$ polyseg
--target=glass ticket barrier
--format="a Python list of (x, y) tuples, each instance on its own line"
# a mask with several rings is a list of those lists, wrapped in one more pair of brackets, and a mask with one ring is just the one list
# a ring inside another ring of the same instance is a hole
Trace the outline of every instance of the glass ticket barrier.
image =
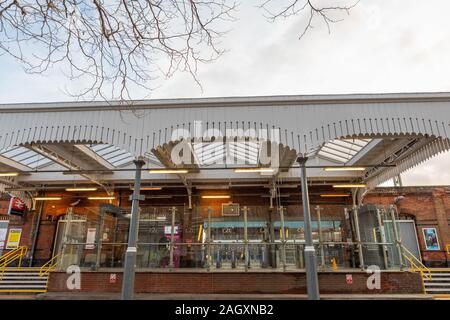
[[(285, 244), (283, 248), (283, 226), (280, 220), (273, 223), (274, 235), (274, 242), (277, 244), (275, 252), (276, 260), (276, 266), (284, 266), (289, 267), (304, 268), (304, 256), (303, 249), (305, 241), (304, 234), (304, 221), (298, 220), (289, 220), (284, 222), (284, 236)], [(320, 229), (317, 221), (311, 221), (313, 241), (320, 249), (315, 252), (320, 264), (323, 256), (323, 259), (328, 261), (334, 258), (340, 263), (343, 258), (339, 248), (335, 248), (331, 245), (326, 246), (327, 250), (323, 250), (322, 244), (342, 241), (341, 221), (337, 220), (323, 220), (320, 224)]]
[[(264, 262), (264, 253), (261, 245), (267, 237), (267, 230), (265, 221), (248, 221), (247, 226), (247, 233), (248, 245), (245, 244), (244, 221), (211, 221), (211, 263), (214, 268), (244, 268), (247, 262), (247, 267), (256, 268), (261, 267)], [(208, 227), (208, 223), (206, 220), (204, 223), (205, 231)], [(248, 252), (248, 258), (246, 258), (246, 249)]]

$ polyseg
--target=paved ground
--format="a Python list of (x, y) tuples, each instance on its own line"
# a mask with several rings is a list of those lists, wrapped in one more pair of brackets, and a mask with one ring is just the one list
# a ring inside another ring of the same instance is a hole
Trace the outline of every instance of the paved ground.
[[(307, 295), (291, 294), (277, 294), (275, 295), (269, 294), (184, 294), (138, 294), (134, 297), (138, 300), (305, 300)], [(120, 294), (112, 293), (45, 293), (36, 295), (30, 294), (0, 294), (0, 300), (116, 300), (120, 299)], [(403, 295), (397, 294), (356, 295), (340, 295), (336, 294), (332, 295), (324, 294), (320, 296), (324, 300), (431, 300), (434, 298), (430, 295), (416, 294), (407, 294)]]

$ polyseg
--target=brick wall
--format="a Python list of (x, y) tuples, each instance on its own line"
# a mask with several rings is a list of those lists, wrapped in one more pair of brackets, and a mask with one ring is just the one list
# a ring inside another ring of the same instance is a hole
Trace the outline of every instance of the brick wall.
[[(306, 294), (306, 277), (304, 272), (249, 272), (245, 273), (229, 272), (212, 273), (198, 272), (176, 272), (172, 273), (152, 272), (137, 272), (135, 282), (135, 292), (140, 293), (246, 293), (256, 294), (260, 293), (283, 294)], [(345, 272), (326, 273), (319, 273), (319, 280), (320, 292), (326, 294), (363, 294), (367, 293), (376, 294), (388, 293), (395, 294), (408, 293), (413, 294), (422, 292), (420, 275), (416, 273), (402, 272), (381, 272), (381, 289), (368, 290), (366, 282), (369, 275), (364, 272), (352, 272), (353, 284), (347, 284)], [(122, 273), (116, 271), (117, 279), (116, 283), (110, 283), (110, 272), (82, 272), (81, 277), (81, 289), (74, 291), (89, 292), (121, 292)], [(50, 275), (48, 292), (67, 292), (66, 282), (69, 275), (62, 272), (54, 272)]]
[[(414, 219), (417, 227), (417, 237), (421, 251), (422, 257), (426, 265), (434, 267), (443, 267), (450, 266), (449, 262), (450, 257), (445, 250), (445, 246), (450, 243), (450, 187), (402, 187), (398, 188), (378, 188), (368, 193), (364, 200), (364, 204), (374, 204), (386, 207), (393, 204), (396, 197), (403, 196), (404, 198), (397, 203), (398, 210), (401, 218), (405, 218)], [(422, 229), (429, 227), (436, 228), (441, 249), (437, 251), (430, 251), (426, 250)]]

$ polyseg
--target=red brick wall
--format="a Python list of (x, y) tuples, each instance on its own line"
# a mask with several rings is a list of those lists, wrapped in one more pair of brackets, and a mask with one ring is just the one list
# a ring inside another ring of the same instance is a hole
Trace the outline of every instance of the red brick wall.
[[(374, 204), (387, 207), (394, 204), (394, 199), (399, 196), (405, 197), (398, 202), (397, 206), (399, 211), (400, 216), (407, 216), (414, 219), (417, 227), (417, 236), (423, 259), (425, 263), (431, 266), (448, 266), (448, 261), (450, 257), (445, 250), (445, 246), (450, 243), (450, 229), (449, 225), (450, 219), (450, 187), (403, 187), (399, 188), (378, 188), (368, 194), (364, 199), (364, 204)], [(441, 250), (437, 251), (427, 251), (425, 246), (422, 229), (428, 227), (432, 227), (437, 229), (438, 236)]]
[[(207, 273), (199, 272), (151, 273), (137, 272), (135, 282), (135, 292), (140, 293), (241, 293), (306, 294), (306, 280), (305, 273), (299, 272), (272, 272), (255, 272), (239, 273), (233, 272)], [(374, 294), (389, 293), (408, 293), (413, 294), (422, 292), (420, 275), (416, 273), (400, 272), (381, 272), (381, 289), (368, 290), (366, 283), (369, 275), (364, 272), (352, 272), (353, 284), (346, 284), (346, 273), (337, 272), (335, 273), (319, 273), (320, 292), (326, 294), (359, 294), (370, 293)], [(74, 291), (89, 292), (121, 292), (122, 273), (116, 271), (117, 279), (116, 283), (110, 284), (110, 272), (82, 272), (81, 277), (81, 289)], [(62, 272), (55, 272), (50, 275), (48, 292), (67, 292), (66, 282), (69, 275)]]

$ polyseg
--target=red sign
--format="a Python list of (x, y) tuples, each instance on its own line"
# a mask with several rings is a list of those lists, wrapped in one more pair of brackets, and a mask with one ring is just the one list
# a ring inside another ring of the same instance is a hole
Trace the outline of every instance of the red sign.
[(352, 274), (347, 274), (346, 277), (346, 283), (350, 285), (354, 282), (353, 281)]
[(12, 197), (10, 200), (10, 206), (9, 204), (8, 214), (11, 215), (17, 215), (22, 216), (27, 208), (25, 202), (23, 202), (20, 198), (16, 197)]
[(116, 283), (117, 279), (117, 274), (110, 274), (109, 282), (112, 283), (110, 284)]

